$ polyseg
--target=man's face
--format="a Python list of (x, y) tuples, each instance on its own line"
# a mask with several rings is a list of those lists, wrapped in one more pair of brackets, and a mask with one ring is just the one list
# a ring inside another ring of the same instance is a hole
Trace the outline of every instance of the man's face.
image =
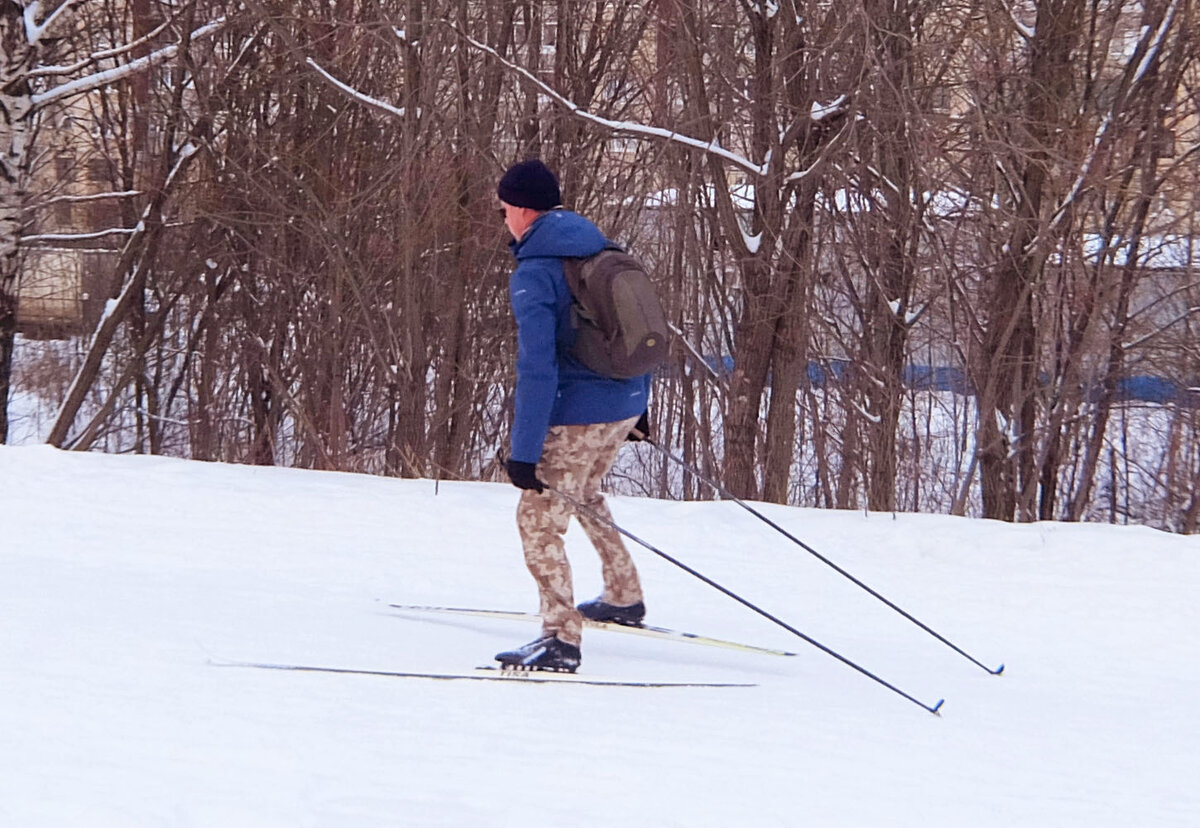
[(504, 216), (504, 221), (507, 228), (514, 239), (520, 241), (538, 216), (538, 212), (528, 208), (519, 207), (500, 201)]

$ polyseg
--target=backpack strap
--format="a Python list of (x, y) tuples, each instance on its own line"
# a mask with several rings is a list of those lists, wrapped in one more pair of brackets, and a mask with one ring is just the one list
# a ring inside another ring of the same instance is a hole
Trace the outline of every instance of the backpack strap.
[(585, 312), (578, 299), (582, 275), (582, 268), (586, 261), (604, 250), (612, 250), (623, 253), (627, 252), (625, 248), (611, 241), (607, 241), (605, 246), (595, 254), (583, 257), (562, 257), (564, 276), (574, 304), (584, 318), (591, 319), (591, 315)]

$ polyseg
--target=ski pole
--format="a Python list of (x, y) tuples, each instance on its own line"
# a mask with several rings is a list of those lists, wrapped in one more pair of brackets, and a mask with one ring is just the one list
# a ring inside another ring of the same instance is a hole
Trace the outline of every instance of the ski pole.
[(578, 512), (610, 528), (754, 611), (815, 647), (925, 710), (939, 716), (944, 699), (931, 706), (906, 693), (895, 686), (742, 597), (708, 577), (623, 528), (610, 519), (598, 513), (569, 494), (547, 485), (547, 489), (568, 503)]
[(827, 558), (717, 483), (707, 478), (692, 466), (647, 436), (641, 440), (684, 468), (689, 473), (718, 492), (725, 499), (736, 503), (781, 534), (831, 568), (968, 660), (993, 675), (1000, 675), (1005, 667), (1004, 663), (995, 669), (990, 668), (851, 574)]

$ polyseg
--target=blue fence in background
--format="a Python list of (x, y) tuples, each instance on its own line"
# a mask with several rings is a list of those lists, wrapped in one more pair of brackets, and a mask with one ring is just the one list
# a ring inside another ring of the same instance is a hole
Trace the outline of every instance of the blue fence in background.
[[(1118, 380), (1115, 397), (1120, 401), (1140, 401), (1163, 404), (1176, 403), (1192, 407), (1200, 407), (1200, 387), (1190, 387), (1165, 378), (1151, 375), (1134, 375)], [(911, 364), (902, 369), (902, 383), (915, 390), (944, 391), (967, 396), (974, 395), (975, 389), (964, 371), (958, 367)], [(807, 379), (810, 387), (821, 388), (844, 380), (851, 364), (849, 360), (809, 361), (807, 368)], [(734, 366), (734, 359), (729, 355), (721, 357), (706, 357), (705, 361), (713, 371), (730, 374)], [(1101, 389), (1097, 386), (1089, 390), (1089, 399), (1098, 399)]]

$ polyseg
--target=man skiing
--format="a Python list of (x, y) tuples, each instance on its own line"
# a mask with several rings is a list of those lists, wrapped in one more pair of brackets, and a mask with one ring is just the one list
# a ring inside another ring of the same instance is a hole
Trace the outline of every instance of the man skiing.
[(513, 484), (522, 490), (516, 516), (526, 563), (539, 588), (542, 635), (528, 644), (495, 657), (506, 668), (574, 672), (579, 665), (583, 618), (635, 625), (643, 620), (645, 609), (638, 573), (618, 531), (581, 511), (576, 516), (600, 557), (605, 589), (599, 598), (574, 606), (571, 570), (562, 539), (574, 510), (558, 491), (581, 503), (598, 516), (611, 520), (600, 486), (624, 441), (648, 436), (647, 410), (650, 374), (627, 379), (611, 379), (589, 370), (567, 353), (575, 337), (570, 315), (572, 296), (564, 275), (563, 257), (591, 257), (610, 243), (590, 220), (562, 208), (558, 178), (539, 160), (528, 160), (510, 167), (496, 187), (517, 265), (510, 279), (510, 299), (518, 330), (517, 375), (511, 449), (505, 468)]

